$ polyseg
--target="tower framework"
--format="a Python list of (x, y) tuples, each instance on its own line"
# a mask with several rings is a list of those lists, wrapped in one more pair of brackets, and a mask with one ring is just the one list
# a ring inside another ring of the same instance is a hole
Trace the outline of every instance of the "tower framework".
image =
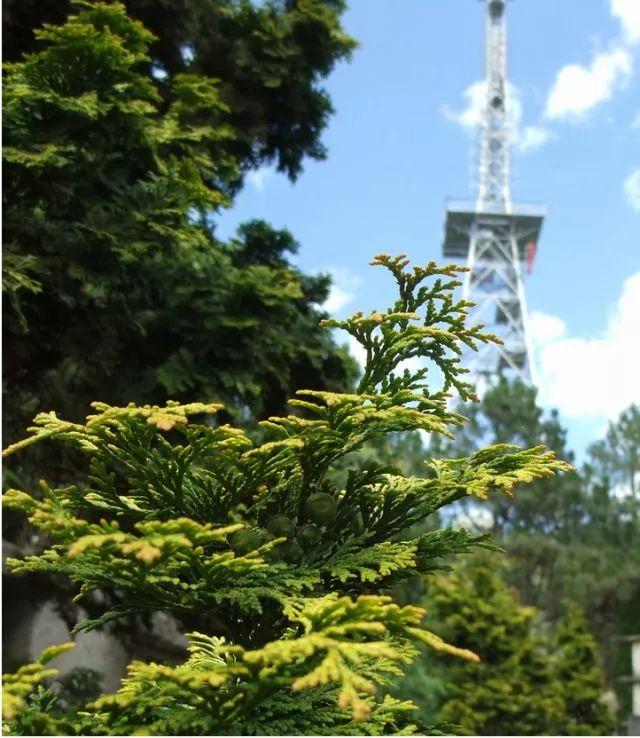
[(535, 373), (529, 337), (528, 320), (523, 278), (526, 263), (531, 263), (537, 246), (545, 213), (544, 206), (512, 203), (510, 188), (510, 150), (513, 133), (510, 129), (507, 86), (505, 0), (487, 0), (486, 41), (486, 95), (481, 127), (479, 162), (478, 196), (476, 201), (449, 201), (447, 205), (443, 252), (445, 257), (466, 261), (469, 268), (463, 286), (463, 298), (476, 303), (469, 313), (471, 322), (484, 324), (486, 330), (495, 334), (503, 341), (502, 345), (488, 344), (466, 357), (471, 376), (478, 386), (492, 385), (502, 376), (519, 379), (529, 384), (535, 380)]

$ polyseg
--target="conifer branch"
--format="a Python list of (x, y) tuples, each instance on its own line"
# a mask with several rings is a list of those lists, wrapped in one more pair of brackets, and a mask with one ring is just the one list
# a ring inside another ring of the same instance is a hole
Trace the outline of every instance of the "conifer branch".
[[(44, 440), (79, 450), (89, 458), (89, 474), (68, 487), (54, 488), (42, 481), (40, 493), (11, 489), (4, 496), (5, 506), (24, 512), (35, 527), (48, 535), (52, 546), (38, 555), (8, 561), (11, 571), (64, 575), (79, 585), (79, 601), (97, 591), (110, 593), (111, 602), (97, 616), (77, 624), (76, 630), (102, 628), (123, 617), (163, 610), (212, 632), (191, 635), (189, 660), (179, 666), (134, 663), (119, 693), (103, 697), (87, 711), (96, 730), (125, 733), (131, 725), (159, 734), (246, 732), (266, 727), (255, 715), (258, 708), (271, 711), (273, 726), (291, 729), (294, 720), (311, 731), (314, 724), (300, 714), (303, 705), (326, 721), (327, 732), (344, 732), (358, 724), (369, 733), (414, 731), (406, 703), (378, 697), (377, 690), (414, 658), (416, 644), (474, 661), (474, 653), (442, 640), (422, 626), (423, 610), (397, 606), (388, 597), (371, 594), (421, 573), (445, 567), (448, 559), (476, 548), (493, 548), (486, 538), (447, 529), (411, 534), (411, 528), (446, 506), (469, 495), (481, 500), (494, 490), (511, 496), (516, 486), (572, 468), (539, 446), (524, 450), (504, 444), (487, 447), (464, 459), (429, 459), (426, 478), (407, 477), (388, 468), (351, 469), (342, 488), (331, 471), (368, 441), (398, 432), (421, 430), (446, 436), (465, 419), (447, 407), (451, 388), (464, 399), (473, 396), (459, 363), (461, 348), (496, 339), (464, 324), (467, 305), (452, 299), (458, 267), (407, 268), (406, 258), (381, 256), (374, 263), (389, 269), (398, 285), (399, 298), (388, 311), (325, 324), (345, 329), (365, 346), (368, 358), (358, 392), (350, 394), (305, 390), (292, 399), (293, 414), (269, 418), (254, 435), (227, 425), (197, 422), (192, 416), (215, 414), (221, 407), (215, 402), (117, 408), (98, 402), (84, 424), (65, 422), (51, 412), (38, 415), (28, 438), (8, 448), (7, 455)], [(432, 393), (426, 385), (427, 368), (398, 372), (402, 361), (425, 357), (444, 374), (444, 388)]]

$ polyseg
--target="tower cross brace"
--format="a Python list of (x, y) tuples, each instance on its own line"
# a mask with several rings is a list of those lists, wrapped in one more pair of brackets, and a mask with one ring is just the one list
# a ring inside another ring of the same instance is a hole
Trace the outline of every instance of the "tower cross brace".
[(472, 380), (479, 386), (493, 385), (501, 376), (519, 379), (528, 384), (535, 382), (535, 372), (530, 342), (526, 301), (523, 280), (524, 266), (535, 253), (546, 209), (537, 205), (512, 203), (510, 189), (510, 148), (513, 135), (509, 123), (508, 92), (506, 60), (507, 47), (505, 13), (505, 0), (484, 0), (487, 4), (486, 33), (486, 94), (481, 127), (477, 201), (449, 201), (447, 205), (443, 254), (447, 257), (466, 261), (468, 267), (463, 286), (463, 298), (476, 304), (469, 312), (470, 322), (484, 324), (485, 330), (498, 336), (504, 343), (482, 345), (477, 353), (472, 352), (466, 357)]

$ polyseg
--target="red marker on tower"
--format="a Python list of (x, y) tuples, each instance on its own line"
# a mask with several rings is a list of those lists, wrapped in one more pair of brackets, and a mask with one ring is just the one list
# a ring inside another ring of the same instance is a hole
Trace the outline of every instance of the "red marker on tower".
[(536, 253), (536, 249), (537, 247), (535, 241), (531, 241), (527, 244), (526, 251), (526, 255), (527, 273), (531, 275), (532, 271)]

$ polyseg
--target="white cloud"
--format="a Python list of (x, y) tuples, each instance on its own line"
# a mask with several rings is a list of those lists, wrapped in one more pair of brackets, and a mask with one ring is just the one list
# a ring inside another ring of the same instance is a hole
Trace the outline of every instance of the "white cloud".
[(329, 296), (322, 306), (323, 309), (331, 314), (337, 313), (353, 299), (353, 294), (348, 293), (335, 284), (331, 286)]
[(321, 308), (331, 314), (335, 314), (339, 312), (354, 299), (358, 287), (361, 281), (360, 277), (355, 274), (348, 269), (331, 268), (326, 271), (331, 275), (332, 281), (328, 298), (322, 305)]
[(616, 46), (610, 51), (597, 54), (590, 65), (569, 64), (560, 69), (547, 99), (545, 114), (549, 119), (579, 119), (585, 116), (598, 105), (610, 99), (616, 90), (626, 85), (631, 77), (633, 65), (630, 52), (621, 46)]
[(261, 191), (264, 189), (266, 182), (273, 174), (273, 169), (265, 166), (251, 171), (247, 175), (247, 180), (256, 190)]
[(585, 118), (594, 108), (610, 99), (617, 90), (622, 89), (627, 85), (633, 73), (634, 57), (640, 42), (640, 0), (610, 0), (610, 14), (620, 22), (621, 33), (609, 42), (609, 50), (596, 53), (589, 65), (569, 64), (560, 69), (547, 99), (545, 115), (548, 119), (576, 121)]
[(632, 128), (635, 128), (640, 129), (640, 111), (639, 111), (632, 122)]
[(523, 129), (518, 142), (518, 148), (522, 153), (526, 153), (532, 151), (541, 147), (549, 141), (552, 137), (552, 133), (547, 129), (540, 126), (533, 125), (527, 126)]
[(611, 13), (620, 21), (625, 39), (632, 43), (640, 41), (640, 2), (637, 0), (612, 0), (611, 5)]
[(636, 212), (640, 213), (640, 167), (630, 174), (625, 180), (623, 186), (624, 195), (628, 203)]
[(536, 345), (542, 345), (547, 343), (564, 337), (566, 333), (566, 324), (562, 319), (556, 316), (537, 311), (534, 311), (530, 317), (529, 326), (532, 342)]
[(474, 83), (468, 87), (463, 93), (463, 97), (466, 102), (466, 106), (461, 110), (456, 111), (448, 106), (443, 106), (441, 111), (446, 118), (460, 126), (469, 132), (474, 130), (482, 123), (482, 115), (486, 102), (486, 82), (482, 80)]
[(547, 315), (532, 321), (534, 334), (537, 325), (538, 337), (534, 342), (538, 368), (540, 398), (543, 405), (556, 407), (568, 417), (605, 421), (616, 419), (620, 412), (634, 402), (640, 402), (640, 383), (637, 378), (640, 364), (640, 270), (626, 280), (614, 312), (603, 335), (597, 338), (569, 337), (561, 319)]
[[(508, 126), (510, 131), (512, 144), (522, 153), (527, 153), (541, 147), (551, 139), (552, 135), (549, 130), (538, 125), (531, 125), (522, 127), (523, 107), (520, 91), (515, 85), (508, 83), (507, 109), (508, 115)], [(448, 106), (443, 106), (441, 111), (446, 118), (460, 126), (469, 133), (474, 132), (481, 125), (483, 113), (486, 105), (486, 82), (482, 80), (471, 84), (462, 94), (466, 104), (461, 110), (455, 110)]]

